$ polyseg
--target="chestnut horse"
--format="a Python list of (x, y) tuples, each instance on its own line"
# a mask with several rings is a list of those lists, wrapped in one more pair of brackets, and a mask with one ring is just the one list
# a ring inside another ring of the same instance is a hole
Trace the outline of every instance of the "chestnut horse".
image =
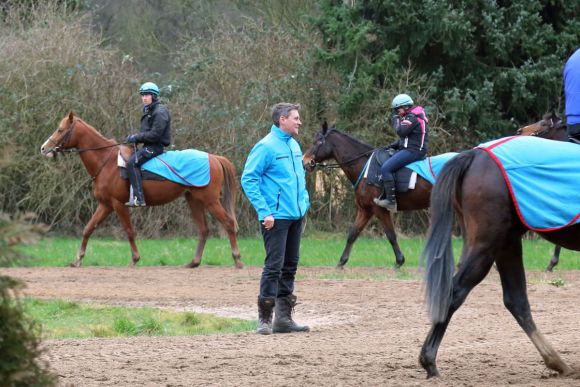
[[(383, 226), (384, 231), (394, 251), (396, 261), (395, 268), (404, 265), (405, 258), (399, 246), (390, 212), (384, 208), (376, 205), (372, 200), (381, 194), (382, 189), (368, 184), (361, 178), (361, 172), (375, 148), (360, 141), (334, 128), (329, 128), (325, 122), (322, 129), (316, 133), (312, 144), (303, 157), (303, 164), (306, 170), (311, 171), (317, 166), (323, 166), (322, 162), (329, 159), (333, 159), (337, 161), (336, 167), (340, 167), (346, 176), (355, 187), (355, 202), (357, 210), (355, 222), (348, 232), (347, 242), (336, 268), (342, 269), (347, 262), (353, 245), (362, 231), (373, 216), (377, 217)], [(418, 175), (415, 188), (404, 193), (397, 193), (397, 206), (399, 211), (406, 211), (424, 209), (429, 207), (429, 200), (432, 184)], [(360, 184), (356, 184), (358, 180), (362, 180)]]
[[(542, 120), (518, 129), (517, 135), (524, 135), (535, 136), (548, 139), (562, 141), (568, 141), (567, 130), (567, 126), (563, 123), (562, 119), (553, 112), (544, 113)], [(552, 272), (554, 267), (559, 263), (559, 258), (561, 250), (561, 246), (556, 245), (552, 256), (546, 270), (548, 272)]]
[[(436, 364), (437, 352), (451, 318), (464, 302), (471, 290), (485, 278), (494, 263), (501, 279), (504, 304), (531, 340), (541, 355), (546, 366), (562, 375), (576, 375), (576, 371), (566, 364), (537, 328), (532, 317), (526, 289), (526, 282), (522, 251), (522, 237), (527, 229), (519, 217), (501, 170), (489, 154), (480, 148), (463, 152), (445, 164), (438, 177), (431, 196), (431, 224), (422, 258), (426, 265), (425, 278), (426, 297), (432, 325), (421, 349), (419, 360), (428, 377), (439, 376)], [(567, 249), (580, 250), (580, 223), (539, 234), (544, 238)], [(464, 231), (462, 256), (458, 270), (454, 275), (454, 261), (451, 239), (454, 219), (456, 213)]]
[[(70, 266), (79, 267), (85, 254), (87, 243), (94, 230), (114, 211), (117, 215), (127, 235), (131, 247), (132, 255), (129, 266), (133, 266), (141, 259), (135, 241), (135, 233), (131, 222), (129, 209), (124, 205), (129, 196), (129, 181), (121, 178), (117, 162), (117, 155), (122, 145), (101, 135), (97, 130), (71, 112), (62, 119), (57, 129), (41, 147), (41, 154), (50, 157), (66, 150), (79, 153), (80, 157), (92, 180), (92, 191), (98, 202), (98, 207), (83, 230), (83, 238), (75, 260)], [(199, 240), (194, 258), (186, 267), (194, 268), (200, 265), (204, 248), (209, 232), (206, 216), (207, 209), (222, 225), (229, 237), (234, 264), (238, 269), (243, 267), (237, 242), (237, 221), (235, 215), (235, 198), (237, 190), (237, 181), (235, 167), (226, 157), (209, 154), (211, 181), (206, 187), (189, 187), (169, 181), (143, 180), (146, 203), (153, 206), (165, 204), (183, 196), (189, 206), (192, 217), (199, 230)], [(223, 206), (219, 198), (223, 187)]]

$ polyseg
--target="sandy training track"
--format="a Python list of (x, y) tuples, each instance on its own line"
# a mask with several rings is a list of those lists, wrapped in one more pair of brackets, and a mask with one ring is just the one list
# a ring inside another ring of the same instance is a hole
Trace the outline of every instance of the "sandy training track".
[[(344, 279), (337, 279), (333, 268), (300, 268), (296, 291), (299, 301), (296, 311), (296, 321), (311, 325), (311, 333), (263, 336), (251, 333), (187, 337), (150, 337), (46, 341), (47, 357), (62, 386), (307, 386), (384, 385), (403, 386), (477, 386), (486, 385), (563, 386), (580, 385), (580, 380), (557, 378), (545, 366), (533, 345), (503, 305), (499, 280), (494, 272), (472, 292), (464, 305), (455, 315), (440, 348), (438, 362), (441, 378), (426, 382), (424, 372), (417, 361), (420, 348), (429, 328), (419, 280), (396, 280), (394, 271), (386, 269), (345, 269)], [(1, 269), (2, 273), (22, 279), (28, 285), (24, 293), (31, 296), (134, 306), (146, 305), (253, 319), (257, 318), (256, 298), (261, 268), (236, 269), (204, 266), (195, 270), (179, 268), (55, 268)], [(553, 274), (528, 273), (528, 292), (536, 324), (569, 365), (580, 369), (580, 272), (558, 272)], [(553, 287), (547, 282), (553, 278), (564, 278), (566, 286)], [(355, 278), (377, 278), (372, 280), (360, 280)]]

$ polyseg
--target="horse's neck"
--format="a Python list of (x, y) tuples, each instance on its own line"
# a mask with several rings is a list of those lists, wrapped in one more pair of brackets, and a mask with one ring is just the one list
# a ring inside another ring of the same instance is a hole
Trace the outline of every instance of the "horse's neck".
[(341, 142), (345, 145), (341, 147), (339, 146), (333, 146), (333, 157), (337, 162), (347, 177), (353, 184), (358, 178), (372, 151), (371, 147), (362, 143), (352, 141), (345, 136), (341, 138)]
[(114, 140), (104, 138), (100, 133), (83, 123), (82, 129), (80, 128), (77, 141), (77, 149), (81, 150), (80, 157), (85, 167), (91, 176), (95, 176), (109, 159), (114, 158), (109, 155), (117, 149), (117, 148), (110, 146), (115, 144)]

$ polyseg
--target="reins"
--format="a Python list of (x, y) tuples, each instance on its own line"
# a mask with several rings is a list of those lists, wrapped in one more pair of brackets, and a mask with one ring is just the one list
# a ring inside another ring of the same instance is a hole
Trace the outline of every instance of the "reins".
[[(377, 148), (374, 148), (345, 161), (341, 162), (327, 164), (325, 163), (320, 163), (316, 162), (312, 163), (312, 167), (319, 167), (325, 169), (331, 169), (340, 168), (343, 166), (353, 162), (365, 156), (372, 154)], [(326, 132), (322, 137), (322, 139), (314, 152), (312, 152), (313, 157), (312, 160), (316, 159), (317, 153), (321, 145), (325, 143), (327, 136), (335, 130), (332, 128)]]
[[(90, 148), (85, 148), (77, 149), (79, 148), (63, 149), (63, 148), (68, 142), (72, 135), (72, 131), (77, 121), (78, 120), (74, 120), (67, 129), (67, 131), (63, 137), (59, 142), (52, 150), (55, 154), (60, 153), (79, 153), (90, 151), (94, 151), (116, 147), (126, 143), (117, 143), (109, 145), (102, 146)], [(104, 168), (111, 158), (113, 153), (113, 149), (111, 149), (106, 157), (97, 170), (95, 174), (91, 176), (91, 180), (95, 181), (98, 176)], [(51, 139), (50, 141), (54, 143)]]
[[(324, 163), (319, 163), (315, 162), (313, 166), (318, 167), (325, 169), (330, 169), (339, 168), (350, 163), (355, 161), (365, 156), (372, 154), (377, 148), (375, 148), (370, 150), (356, 156), (355, 157), (345, 161), (338, 163), (332, 163), (328, 164)], [(314, 156), (316, 156), (315, 153)]]

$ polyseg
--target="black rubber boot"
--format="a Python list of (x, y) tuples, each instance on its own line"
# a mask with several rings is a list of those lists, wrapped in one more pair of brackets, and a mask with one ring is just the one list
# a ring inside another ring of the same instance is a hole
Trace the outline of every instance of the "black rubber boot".
[(274, 298), (262, 297), (258, 297), (258, 306), (259, 318), (256, 333), (266, 335), (272, 334), (273, 330), (272, 323), (272, 319), (273, 311), (276, 299)]
[(395, 184), (393, 180), (388, 181), (383, 181), (384, 193), (381, 197), (373, 199), (374, 203), (379, 206), (387, 209), (392, 212), (397, 212), (396, 195)]
[(146, 206), (142, 185), (142, 178), (140, 170), (137, 168), (133, 168), (127, 165), (127, 173), (130, 181), (131, 187), (129, 201), (124, 205), (132, 207), (139, 207)]
[(307, 332), (311, 329), (307, 326), (302, 326), (297, 324), (293, 321), (292, 316), (296, 302), (296, 296), (292, 295), (287, 295), (289, 296), (277, 298), (275, 308), (275, 316), (273, 326), (273, 333), (280, 333), (303, 332)]

